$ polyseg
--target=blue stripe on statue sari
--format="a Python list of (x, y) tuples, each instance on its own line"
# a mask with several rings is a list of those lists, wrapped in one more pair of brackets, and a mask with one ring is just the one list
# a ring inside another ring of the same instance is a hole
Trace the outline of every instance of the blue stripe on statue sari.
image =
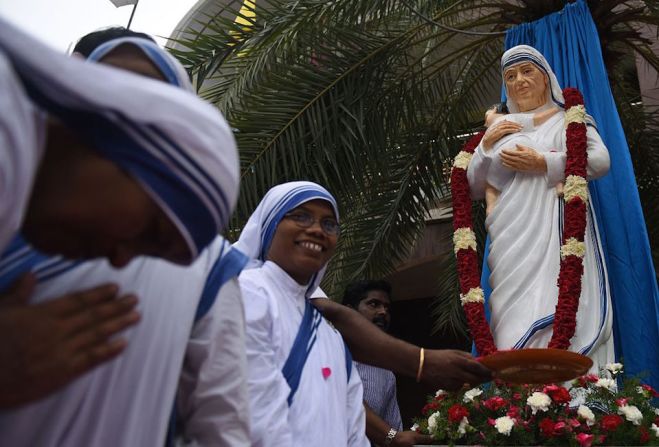
[[(608, 175), (589, 184), (591, 201), (598, 218), (598, 226), (607, 267), (613, 306), (613, 331), (617, 358), (624, 361), (626, 374), (635, 375), (645, 372), (649, 373), (643, 380), (659, 389), (659, 347), (656, 342), (659, 338), (659, 295), (650, 247), (628, 147), (609, 85), (596, 28), (585, 1), (577, 0), (558, 12), (531, 23), (527, 23), (511, 28), (507, 33), (505, 47), (509, 48), (521, 44), (531, 45), (542, 53), (551, 65), (561, 85), (576, 87), (583, 93), (588, 113), (594, 117), (599, 132), (609, 151), (612, 168)], [(491, 291), (488, 284), (489, 270), (484, 262), (482, 285), (487, 297)], [(490, 241), (486, 245), (487, 254)]]
[(588, 222), (590, 229), (590, 234), (592, 245), (595, 250), (596, 266), (597, 264), (599, 282), (598, 282), (600, 293), (600, 324), (594, 340), (579, 351), (582, 354), (589, 354), (600, 337), (606, 321), (609, 311), (607, 303), (608, 302), (606, 294), (606, 269), (604, 269), (603, 258), (599, 245), (597, 242), (596, 226), (594, 224), (594, 213), (590, 200), (588, 203)]
[[(588, 219), (592, 244), (595, 250), (596, 263), (598, 271), (598, 280), (600, 303), (600, 318), (599, 327), (594, 338), (585, 346), (577, 351), (582, 354), (588, 354), (600, 337), (608, 315), (608, 311), (606, 291), (605, 270), (603, 267), (602, 257), (595, 232), (595, 228), (592, 208), (589, 201), (588, 211), (589, 215)], [(513, 349), (519, 349), (524, 348), (531, 338), (539, 331), (552, 325), (554, 321), (554, 314), (550, 314), (534, 322), (523, 336), (514, 344)], [(564, 203), (561, 199), (559, 202), (559, 214), (558, 218), (559, 224), (559, 234), (563, 234), (563, 220)]]

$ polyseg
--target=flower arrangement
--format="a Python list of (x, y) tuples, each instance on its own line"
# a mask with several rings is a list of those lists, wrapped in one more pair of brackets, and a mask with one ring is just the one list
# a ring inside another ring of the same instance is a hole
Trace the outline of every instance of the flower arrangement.
[[(548, 348), (568, 349), (576, 326), (576, 318), (581, 290), (581, 279), (583, 272), (583, 258), (585, 251), (584, 237), (586, 225), (586, 209), (588, 197), (586, 174), (587, 159), (586, 114), (582, 94), (575, 88), (564, 88), (567, 157), (565, 171), (566, 180), (564, 189), (565, 213), (558, 286), (559, 290), (552, 336)], [(450, 180), (453, 203), (454, 245), (459, 281), (461, 302), (474, 343), (479, 354), (485, 356), (497, 351), (484, 311), (484, 293), (480, 285), (480, 269), (478, 263), (476, 240), (473, 228), (470, 189), (467, 177), (467, 170), (473, 154), (485, 132), (481, 132), (469, 139), (455, 158)]]
[(540, 385), (513, 385), (501, 383), (493, 383), (488, 386), (450, 393), (440, 390), (430, 398), (422, 411), (423, 418), (417, 420), (412, 429), (431, 436), (439, 443), (453, 445), (505, 445), (544, 446), (563, 445), (586, 447), (601, 445), (659, 445), (659, 409), (652, 406), (652, 399), (659, 395), (651, 386), (641, 384), (638, 379), (626, 379), (618, 391), (616, 378), (622, 371), (622, 364), (608, 364), (598, 375), (591, 374), (575, 379), (568, 387), (556, 384)]

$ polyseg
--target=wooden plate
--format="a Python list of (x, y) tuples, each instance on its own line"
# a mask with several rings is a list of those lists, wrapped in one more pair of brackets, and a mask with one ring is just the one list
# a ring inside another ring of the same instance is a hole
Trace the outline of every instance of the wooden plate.
[(500, 351), (493, 354), (477, 359), (483, 364), (496, 373), (496, 378), (508, 382), (520, 384), (528, 383), (533, 384), (556, 383), (570, 380), (585, 374), (593, 364), (592, 360), (588, 357), (577, 353), (559, 349), (542, 348), (531, 348), (518, 350)]

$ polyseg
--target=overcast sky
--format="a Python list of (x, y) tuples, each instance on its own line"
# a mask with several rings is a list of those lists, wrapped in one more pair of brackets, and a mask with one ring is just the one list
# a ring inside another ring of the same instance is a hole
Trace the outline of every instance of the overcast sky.
[[(59, 50), (66, 51), (80, 36), (103, 27), (116, 25), (127, 26), (133, 5), (117, 8), (108, 0), (0, 0), (0, 15), (13, 22), (32, 34)], [(181, 19), (196, 2), (196, 0), (140, 0), (130, 29), (151, 34), (155, 36), (168, 37)], [(159, 39), (160, 44), (164, 43), (164, 39)]]

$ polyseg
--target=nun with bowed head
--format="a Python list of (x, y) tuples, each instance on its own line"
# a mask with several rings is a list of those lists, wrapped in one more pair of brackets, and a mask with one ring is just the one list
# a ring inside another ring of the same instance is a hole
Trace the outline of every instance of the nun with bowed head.
[(310, 182), (290, 182), (273, 187), (264, 197), (248, 221), (235, 247), (248, 255), (251, 261), (239, 278), (246, 314), (246, 344), (248, 364), (252, 446), (280, 445), (333, 447), (338, 446), (370, 446), (365, 434), (365, 420), (362, 385), (349, 353), (339, 333), (325, 321), (308, 299), (320, 282), (335, 248), (339, 234), (338, 209), (335, 199), (325, 188)]
[[(130, 347), (118, 360), (100, 366), (44, 399), (16, 409), (0, 412), (0, 430), (7, 445), (115, 445), (119, 446), (164, 445), (166, 434), (179, 435), (187, 441), (220, 447), (249, 446), (249, 440), (244, 339), (244, 313), (236, 277), (246, 258), (234, 250), (221, 236), (217, 236), (191, 266), (182, 266), (151, 257), (139, 257), (122, 269), (113, 268), (105, 259), (74, 261), (42, 255), (17, 237), (0, 258), (0, 290), (21, 272), (32, 271), (39, 281), (29, 302), (47, 306), (59, 294), (92, 286), (101, 281), (110, 282), (139, 296), (142, 318), (139, 325), (122, 335)], [(190, 90), (188, 75), (174, 58), (145, 36), (119, 27), (94, 32), (82, 38), (76, 47), (94, 42), (87, 54), (88, 61), (122, 68)], [(176, 392), (177, 433), (169, 429)], [(46, 328), (29, 328), (33, 335), (45, 333), (52, 337)], [(39, 430), (25, 429), (37, 425)]]
[[(136, 256), (147, 255), (189, 265), (225, 226), (238, 194), (238, 160), (235, 142), (226, 121), (216, 109), (191, 94), (189, 86), (173, 85), (60, 54), (0, 18), (0, 116), (0, 175), (3, 179), (0, 204), (0, 249), (21, 248), (9, 243), (18, 233), (43, 253), (75, 259), (106, 258), (116, 267), (123, 267)], [(45, 395), (87, 370), (119, 354), (125, 347), (125, 341), (111, 336), (137, 322), (136, 297), (129, 295), (117, 299), (118, 288), (112, 283), (72, 293), (39, 305), (27, 305), (35, 286), (35, 277), (26, 274), (3, 294), (0, 315), (0, 357), (12, 359), (11, 367), (0, 373), (1, 405), (10, 407)], [(50, 335), (40, 341), (35, 334), (27, 341), (28, 327), (37, 327)], [(173, 79), (170, 73), (162, 72), (163, 79)]]
[[(546, 348), (552, 334), (552, 325), (558, 294), (557, 282), (560, 264), (561, 235), (563, 222), (563, 200), (560, 194), (566, 162), (566, 143), (564, 101), (556, 76), (543, 55), (532, 47), (521, 45), (507, 50), (501, 58), (501, 72), (507, 98), (506, 105), (511, 113), (530, 116), (553, 111), (548, 119), (526, 132), (525, 144), (514, 144), (520, 128), (518, 124), (504, 120), (488, 128), (470, 163), (467, 172), (473, 199), (482, 199), (487, 186), (486, 179), (493, 158), (488, 152), (495, 143), (502, 146), (498, 176), (500, 193), (485, 221), (486, 229), (491, 241), (487, 262), (491, 272), (489, 280), (492, 291), (490, 298), (492, 331), (497, 349)], [(589, 201), (585, 239), (584, 269), (575, 336), (571, 340), (570, 350), (587, 355), (594, 360), (592, 371), (614, 360), (611, 305), (606, 266), (599, 237), (596, 218)], [(598, 133), (592, 118), (587, 116), (587, 173), (589, 181), (605, 175), (610, 167), (609, 154)]]

